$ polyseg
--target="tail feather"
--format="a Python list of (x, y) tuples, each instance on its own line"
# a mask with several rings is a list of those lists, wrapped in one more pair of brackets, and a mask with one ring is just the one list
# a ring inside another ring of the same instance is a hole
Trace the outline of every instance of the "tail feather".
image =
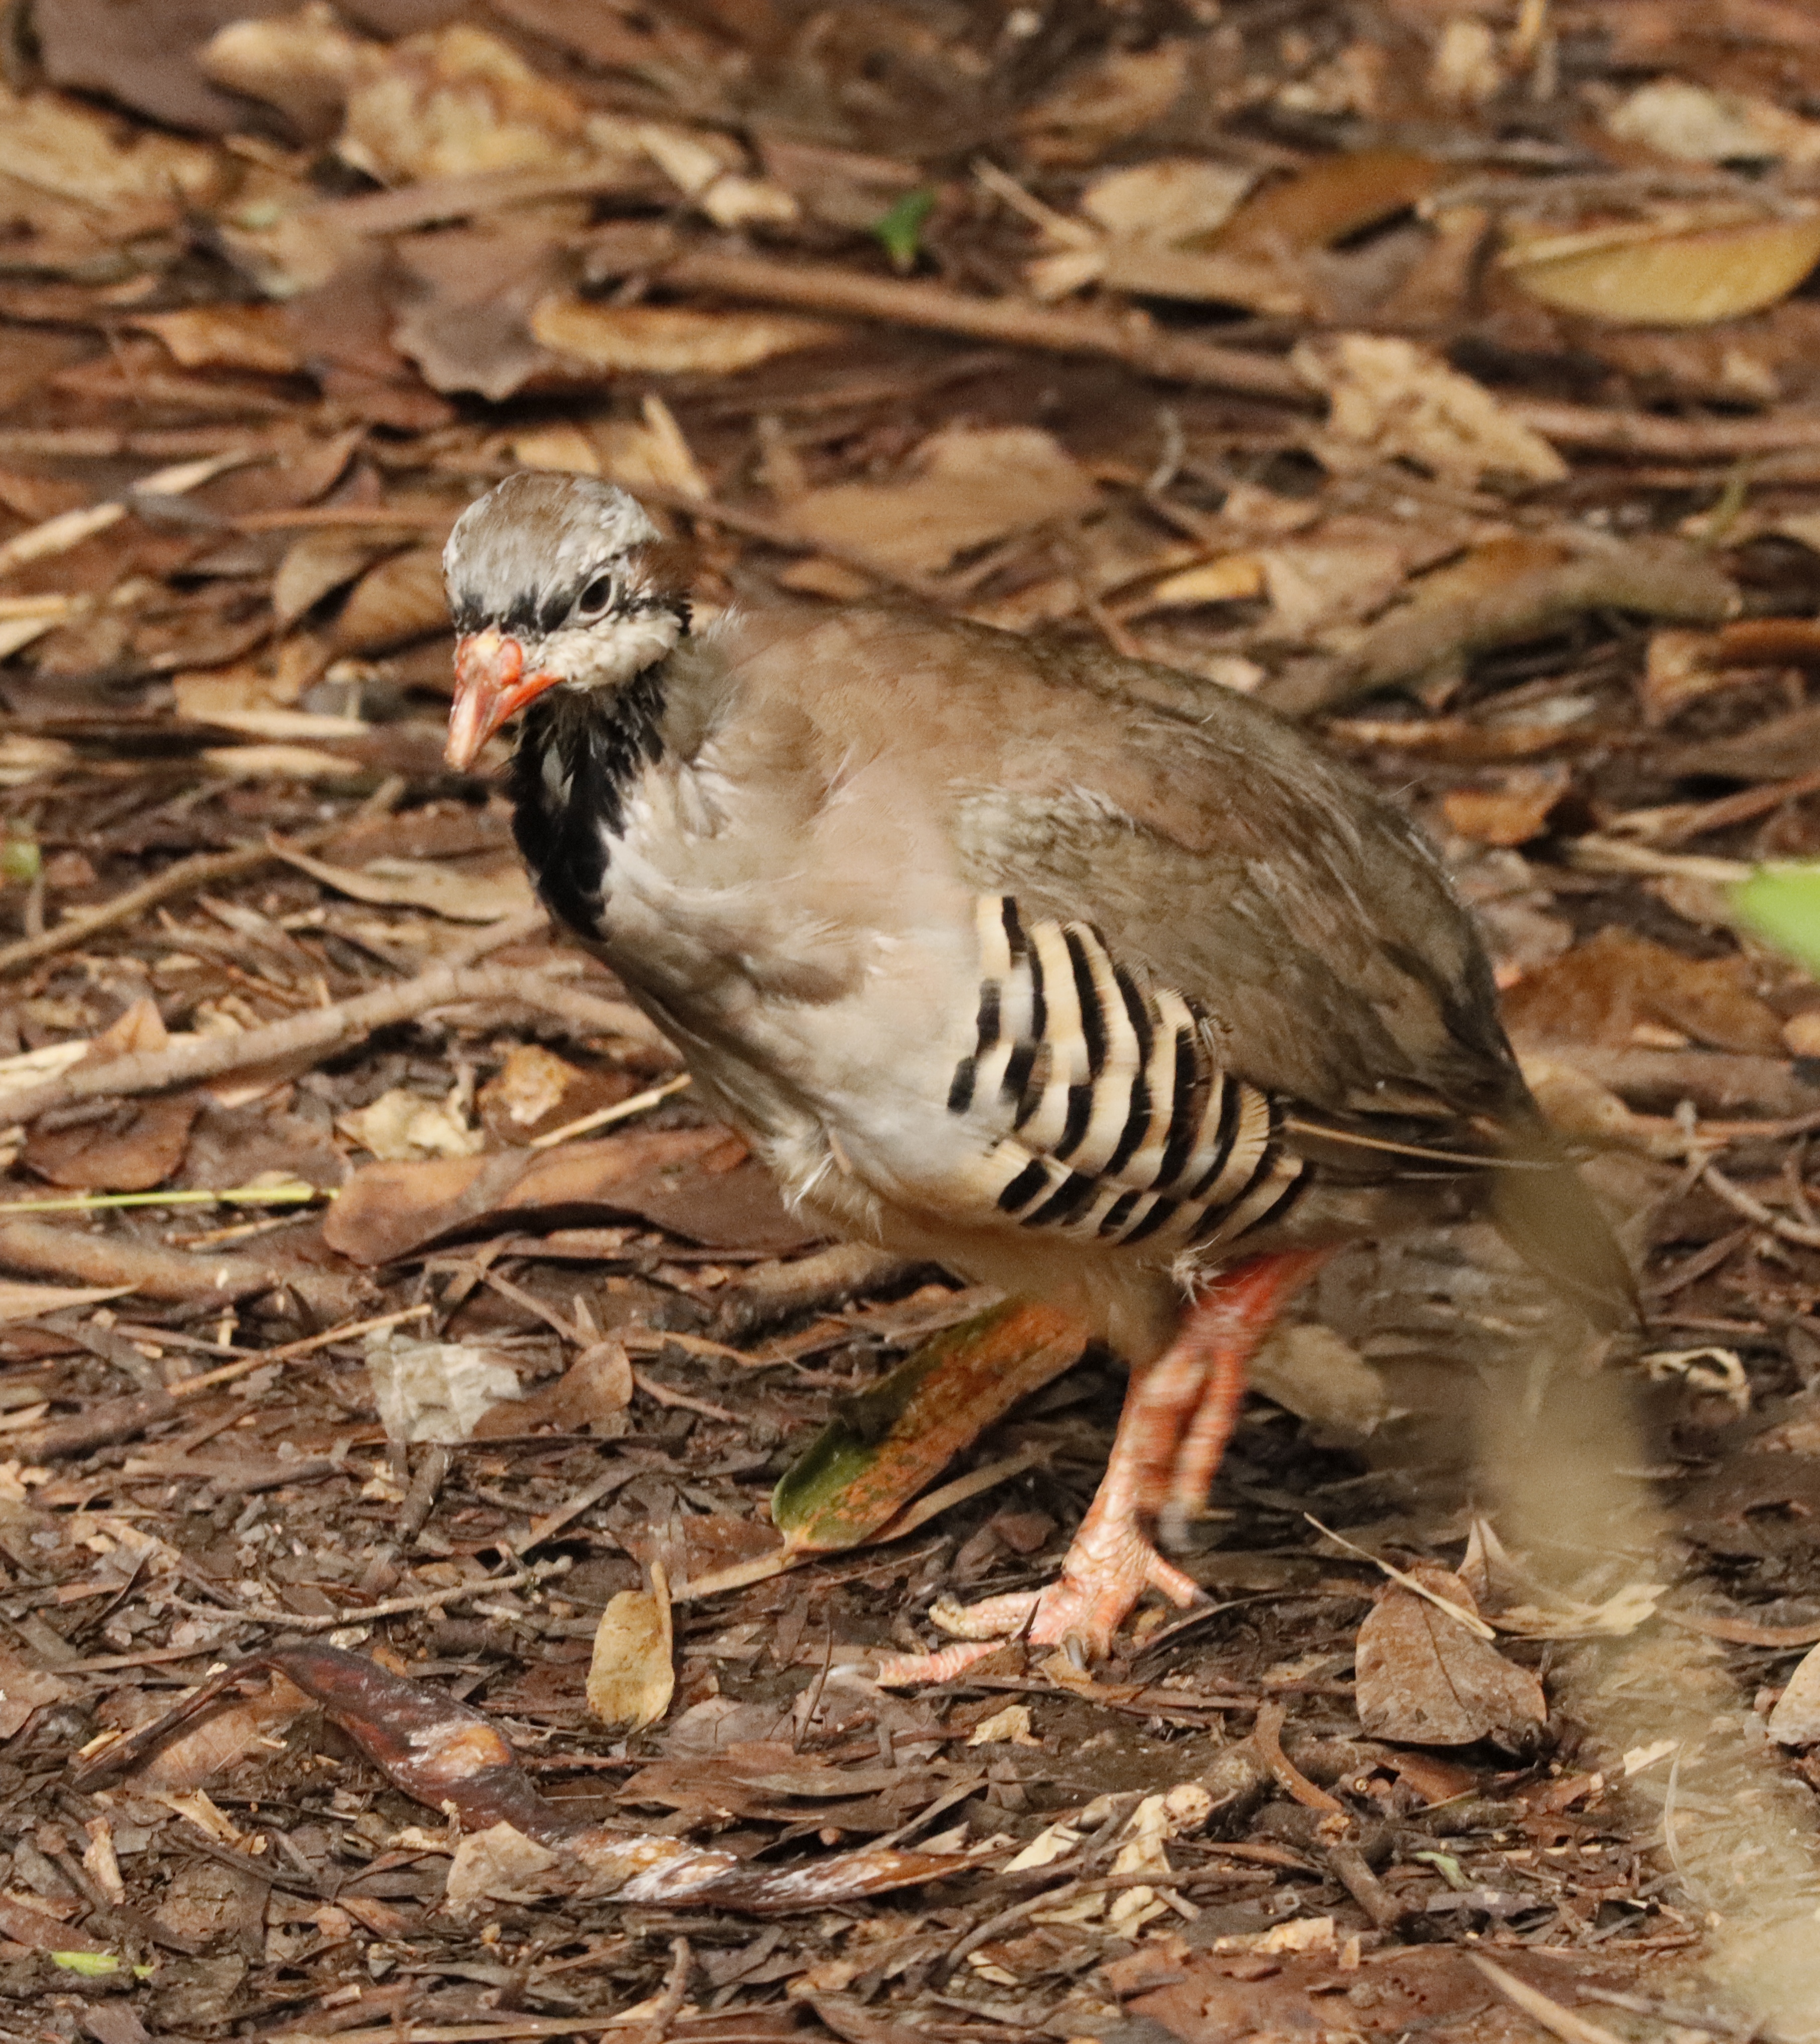
[[(1498, 1172), (1491, 1175), (1490, 1215), (1506, 1239), (1526, 1261), (1575, 1302), (1603, 1332), (1634, 1330), (1641, 1323), (1641, 1311), (1634, 1274), (1593, 1195), (1572, 1162), (1559, 1161), (1542, 1170)], [(1545, 1160), (1547, 1138), (1538, 1134), (1537, 1147)]]

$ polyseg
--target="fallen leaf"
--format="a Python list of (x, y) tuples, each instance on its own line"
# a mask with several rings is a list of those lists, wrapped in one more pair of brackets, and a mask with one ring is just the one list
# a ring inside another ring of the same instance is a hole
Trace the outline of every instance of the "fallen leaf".
[(1099, 496), (1091, 480), (1051, 435), (1032, 427), (977, 428), (954, 425), (931, 436), (917, 448), (900, 480), (887, 483), (850, 482), (808, 491), (780, 508), (779, 518), (802, 537), (860, 553), (896, 571), (927, 572), (945, 567), (958, 553), (1048, 521), (1076, 515), (1096, 508)]
[(1760, 969), (1745, 958), (1694, 960), (1648, 939), (1608, 926), (1557, 959), (1527, 973), (1503, 997), (1506, 1027), (1532, 1039), (1629, 1046), (1641, 1023), (1667, 1026), (1718, 1049), (1776, 1057), (1782, 1052), (1782, 1018), (1740, 981)]
[(682, 307), (606, 305), (574, 298), (553, 298), (537, 304), (530, 318), (531, 332), (540, 344), (574, 363), (617, 375), (730, 375), (776, 356), (831, 344), (843, 337), (848, 329), (829, 322), (778, 313), (735, 311), (707, 313)]
[(377, 905), (415, 907), (461, 923), (488, 924), (528, 912), (536, 900), (522, 865), (517, 860), (483, 873), (463, 870), (433, 862), (398, 858), (375, 858), (358, 870), (333, 866), (303, 854), (289, 851), (286, 861), (352, 899)]
[(1039, 1747), (1041, 1742), (1032, 1735), (1031, 1712), (1027, 1705), (1012, 1703), (975, 1723), (966, 1742), (970, 1747), (1003, 1742)]
[(1321, 444), (1380, 459), (1407, 458), (1445, 479), (1474, 486), (1487, 474), (1501, 472), (1539, 482), (1559, 482), (1568, 474), (1566, 464), (1547, 441), (1507, 412), (1485, 388), (1447, 365), (1438, 356), (1397, 336), (1352, 333), (1299, 343), (1290, 359), (1306, 381), (1330, 398), (1330, 416)]
[(414, 362), (426, 382), (440, 392), (471, 391), (498, 402), (535, 379), (547, 380), (558, 372), (556, 360), (532, 332), (533, 312), (557, 284), (561, 273), (561, 238), (519, 215), (509, 225), (490, 222), (398, 237), (393, 243), (393, 258), (406, 279), (390, 338), (398, 352)]
[(325, 143), (339, 130), (352, 87), (382, 66), (385, 53), (381, 44), (344, 29), (330, 6), (314, 0), (286, 16), (229, 21), (196, 53), (198, 68), (217, 85), (278, 109), (305, 142)]
[(324, 1239), (332, 1248), (367, 1266), (391, 1261), (449, 1235), (504, 1226), (519, 1230), (560, 1216), (562, 1225), (631, 1213), (697, 1243), (784, 1254), (820, 1238), (786, 1212), (770, 1178), (727, 1131), (711, 1128), (637, 1132), (533, 1152), (517, 1148), (487, 1156), (371, 1164), (356, 1170), (324, 1220)]
[[(1542, 1684), (1532, 1673), (1511, 1662), (1430, 1600), (1394, 1582), (1385, 1588), (1360, 1628), (1357, 1651), (1357, 1705), (1362, 1728), (1371, 1736), (1424, 1745), (1461, 1746), (1488, 1737), (1501, 1745), (1521, 1746), (1548, 1718)], [(1426, 1590), (1476, 1616), (1476, 1604), (1465, 1583), (1449, 1570), (1420, 1563), (1408, 1572)]]
[(448, 612), (439, 547), (413, 547), (391, 555), (367, 572), (352, 592), (332, 628), (332, 643), (336, 653), (366, 654), (389, 650), (448, 628)]
[(537, 1044), (514, 1043), (510, 1047), (500, 1070), (480, 1090), (476, 1105), (490, 1125), (498, 1124), (528, 1135), (539, 1124), (549, 1120), (569, 1093), (585, 1079), (582, 1070)]
[(1796, 1667), (1769, 1716), (1767, 1725), (1771, 1737), (1783, 1744), (1792, 1746), (1820, 1743), (1820, 1647), (1807, 1653)]
[(1803, 119), (1759, 97), (1724, 91), (1680, 78), (1662, 77), (1640, 86), (1614, 106), (1603, 117), (1607, 131), (1622, 140), (1640, 144), (1666, 157), (1684, 162), (1774, 161), (1803, 164), (1820, 160), (1820, 123)]
[(1566, 765), (1555, 763), (1544, 766), (1516, 769), (1503, 776), (1496, 787), (1454, 789), (1442, 797), (1442, 811), (1449, 829), (1480, 844), (1511, 847), (1526, 843), (1545, 833), (1549, 819), (1572, 786), (1572, 774)]
[[(1332, 1940), (1323, 1948), (1300, 1951), (1278, 1946), (1274, 1958), (1238, 1950), (1184, 1951), (1162, 1984), (1124, 2004), (1127, 2016), (1153, 2022), (1185, 2044), (1252, 2044), (1252, 2040), (1332, 2036), (1384, 2040), (1384, 2044), (1416, 2034), (1513, 2044), (1539, 2034), (1517, 2017), (1508, 2027), (1493, 2012), (1497, 1997), (1473, 1965), (1469, 1947), (1403, 1944), (1355, 1954), (1350, 1965), (1342, 1947)], [(1636, 1963), (1595, 1957), (1564, 1958), (1499, 1947), (1511, 1969), (1560, 2002), (1572, 2004), (1576, 1983), (1622, 1989), (1638, 1985)], [(1276, 1927), (1279, 1932), (1297, 1929), (1293, 1923)]]
[(367, 1338), (366, 1361), (378, 1410), (389, 1439), (405, 1443), (463, 1441), (470, 1438), (483, 1414), (518, 1397), (519, 1379), (509, 1363), (478, 1345), (421, 1340), (391, 1328)]
[(338, 1116), (336, 1125), (342, 1134), (379, 1159), (390, 1161), (435, 1156), (459, 1158), (477, 1155), (484, 1146), (484, 1135), (447, 1102), (428, 1100), (401, 1087), (388, 1090), (364, 1108)]
[(931, 1337), (885, 1378), (855, 1398), (780, 1480), (772, 1496), (771, 1519), (793, 1550), (830, 1551), (861, 1544), (889, 1524), (951, 1458), (1024, 1396), (1052, 1380), (1078, 1358), (1085, 1339), (1079, 1326), (1066, 1316), (1027, 1300), (1012, 1299)]
[(1810, 972), (1820, 970), (1820, 865), (1805, 864), (1760, 867), (1735, 891), (1734, 901), (1739, 916), (1760, 936), (1799, 961)]
[(215, 151), (144, 127), (124, 139), (120, 125), (98, 110), (49, 91), (19, 96), (0, 86), (0, 177), (117, 215), (140, 217), (111, 222), (114, 232), (175, 221), (178, 206), (207, 205), (220, 187), (224, 170)]
[(349, 531), (332, 528), (307, 532), (289, 548), (272, 581), (274, 617), (281, 630), (288, 629), (324, 597), (355, 580), (377, 562), (400, 550), (401, 542), (395, 532)]
[[(547, 1426), (564, 1433), (612, 1431), (611, 1424), (629, 1404), (635, 1389), (630, 1361), (623, 1343), (610, 1340), (595, 1343), (583, 1350), (563, 1375), (520, 1397), (511, 1397), (485, 1413), (471, 1430), (474, 1439), (524, 1436)], [(691, 1574), (705, 1573), (691, 1563)]]
[(360, 66), (347, 90), (344, 125), (335, 146), (343, 159), (385, 185), (489, 171), (576, 169), (596, 156), (585, 109), (572, 94), (535, 71), (506, 44), (483, 31), (459, 21), (395, 44), (376, 64)]
[(122, 1102), (103, 1120), (55, 1129), (35, 1127), (28, 1135), (22, 1158), (29, 1170), (54, 1185), (71, 1189), (116, 1193), (148, 1191), (164, 1183), (182, 1164), (191, 1126), (201, 1107), (200, 1096), (190, 1093)]
[(1131, 240), (1181, 244), (1225, 226), (1239, 202), (1256, 180), (1257, 172), (1249, 167), (1196, 157), (1161, 157), (1099, 175), (1081, 190), (1079, 209), (1108, 235)]
[(1790, 201), (1784, 211), (1770, 215), (1727, 206), (1672, 207), (1649, 220), (1593, 226), (1572, 232), (1538, 229), (1511, 239), (1497, 259), (1500, 271), (1530, 295), (1560, 309), (1620, 325), (1691, 326), (1737, 318), (1772, 305), (1798, 287), (1820, 257), (1820, 210), (1800, 210)]
[(668, 1709), (675, 1686), (672, 1618), (667, 1579), (662, 1563), (655, 1561), (649, 1566), (650, 1590), (620, 1592), (611, 1599), (597, 1629), (586, 1688), (589, 1707), (602, 1723), (635, 1732), (659, 1720)]
[(156, 335), (182, 368), (224, 367), (276, 375), (293, 374), (302, 367), (282, 310), (278, 306), (221, 304), (132, 317), (125, 325)]
[(1062, 83), (1022, 113), (1016, 125), (1038, 160), (1052, 162), (1097, 161), (1107, 144), (1135, 134), (1168, 113), (1182, 92), (1189, 76), (1188, 45), (1178, 36), (1162, 40), (1145, 52), (1112, 48), (1070, 71)]
[(130, 1286), (89, 1288), (40, 1285), (10, 1279), (0, 1279), (0, 1325), (17, 1324), (39, 1318), (47, 1314), (105, 1302), (132, 1290)]
[(44, 1668), (37, 1666), (7, 1650), (0, 1647), (0, 1739), (12, 1740), (38, 1709), (63, 1701), (75, 1692), (73, 1685)]
[(1387, 147), (1330, 156), (1257, 192), (1234, 213), (1212, 244), (1221, 254), (1269, 256), (1280, 249), (1298, 251), (1330, 246), (1417, 202), (1448, 175), (1443, 161), (1411, 151)]

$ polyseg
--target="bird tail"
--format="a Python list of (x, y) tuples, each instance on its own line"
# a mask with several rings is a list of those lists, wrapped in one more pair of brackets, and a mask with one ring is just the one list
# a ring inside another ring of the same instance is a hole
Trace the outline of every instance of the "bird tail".
[(1581, 1308), (1603, 1332), (1636, 1330), (1642, 1317), (1634, 1274), (1599, 1206), (1573, 1163), (1561, 1157), (1557, 1144), (1546, 1130), (1538, 1128), (1513, 1150), (1542, 1168), (1494, 1171), (1491, 1175), (1489, 1212), (1504, 1237), (1523, 1258)]

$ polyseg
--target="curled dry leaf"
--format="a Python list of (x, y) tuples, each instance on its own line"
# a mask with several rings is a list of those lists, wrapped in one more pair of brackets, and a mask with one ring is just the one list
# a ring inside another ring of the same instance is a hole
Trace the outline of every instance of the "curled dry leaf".
[(428, 546), (409, 548), (381, 562), (362, 578), (337, 618), (332, 632), (334, 647), (339, 653), (368, 653), (388, 650), (447, 628), (448, 613), (439, 548)]
[(1746, 957), (1696, 960), (1645, 938), (1608, 926), (1557, 960), (1527, 974), (1505, 996), (1504, 1014), (1507, 1028), (1530, 1039), (1623, 1046), (1634, 1043), (1640, 1024), (1678, 1030), (1714, 1048), (1774, 1057), (1782, 1053), (1781, 1018), (1744, 982), (1761, 968)]
[(1325, 159), (1256, 193), (1232, 216), (1214, 244), (1221, 255), (1267, 258), (1281, 250), (1304, 251), (1330, 245), (1416, 203), (1447, 175), (1447, 167), (1437, 158), (1388, 147), (1337, 155)]
[(1513, 237), (1498, 259), (1500, 269), (1530, 295), (1557, 309), (1621, 325), (1692, 326), (1740, 317), (1776, 303), (1797, 287), (1820, 258), (1820, 209), (1765, 213), (1730, 206), (1668, 209), (1652, 219), (1595, 225), (1569, 232), (1539, 229)]
[(148, 213), (167, 219), (182, 204), (206, 205), (223, 176), (221, 159), (209, 148), (149, 129), (125, 140), (117, 124), (94, 109), (47, 91), (21, 97), (0, 86), (0, 177), (113, 214)]
[(394, 1161), (432, 1156), (463, 1158), (477, 1155), (485, 1145), (482, 1131), (470, 1126), (449, 1103), (427, 1100), (401, 1087), (386, 1091), (367, 1107), (339, 1116), (336, 1128), (351, 1140), (382, 1160)]
[(401, 550), (397, 534), (328, 528), (306, 532), (289, 548), (272, 581), (274, 616), (281, 630), (288, 629), (324, 597), (355, 580), (377, 562)]
[(1796, 1667), (1769, 1716), (1767, 1727), (1772, 1738), (1787, 1746), (1820, 1744), (1820, 1647), (1807, 1653)]
[[(1357, 1654), (1357, 1702), (1361, 1726), (1372, 1736), (1425, 1745), (1461, 1746), (1488, 1738), (1504, 1746), (1522, 1746), (1547, 1719), (1547, 1708), (1541, 1684), (1534, 1673), (1507, 1661), (1446, 1610), (1399, 1583), (1387, 1586), (1360, 1629)], [(1476, 1616), (1476, 1604), (1464, 1581), (1446, 1569), (1422, 1563), (1409, 1572), (1431, 1594)]]
[(229, 21), (197, 54), (198, 66), (214, 83), (277, 109), (307, 142), (326, 142), (340, 127), (348, 96), (356, 84), (380, 67), (385, 55), (380, 44), (346, 30), (326, 0), (312, 0), (290, 15)]
[(1618, 140), (1641, 144), (1661, 155), (1680, 161), (1718, 163), (1728, 161), (1780, 159), (1795, 165), (1820, 161), (1820, 124), (1803, 119), (1759, 97), (1715, 90), (1684, 79), (1665, 77), (1654, 79), (1632, 92), (1606, 114), (1604, 125)]
[(569, 422), (538, 428), (518, 436), (513, 444), (513, 458), (526, 467), (601, 476), (635, 492), (648, 485), (693, 498), (706, 498), (710, 490), (669, 406), (653, 392), (643, 398), (641, 420), (613, 419), (595, 423), (587, 428)]
[(901, 480), (887, 483), (853, 482), (808, 491), (783, 506), (780, 517), (801, 536), (872, 557), (892, 571), (923, 573), (944, 567), (959, 552), (1048, 521), (1082, 513), (1096, 507), (1099, 497), (1092, 480), (1052, 436), (1031, 426), (978, 429), (955, 425), (931, 436), (916, 449)]
[(295, 852), (286, 854), (287, 862), (352, 899), (377, 905), (415, 907), (463, 923), (486, 924), (524, 913), (534, 906), (535, 897), (522, 865), (516, 861), (483, 873), (462, 870), (433, 862), (396, 858), (375, 859), (358, 870), (337, 866)]
[(1479, 843), (1510, 847), (1522, 845), (1543, 834), (1549, 818), (1571, 788), (1571, 770), (1561, 762), (1542, 766), (1519, 768), (1502, 777), (1497, 786), (1452, 789), (1442, 797), (1442, 809), (1449, 828)]
[(586, 1685), (589, 1706), (602, 1723), (635, 1732), (659, 1720), (668, 1709), (674, 1689), (673, 1622), (667, 1577), (662, 1563), (653, 1560), (649, 1568), (650, 1589), (643, 1592), (620, 1592), (611, 1599), (597, 1629)]
[(621, 375), (728, 375), (778, 355), (829, 344), (842, 337), (846, 329), (829, 322), (783, 313), (737, 311), (706, 313), (680, 307), (613, 306), (573, 298), (555, 298), (539, 303), (532, 316), (531, 330), (542, 345), (576, 363)]
[(222, 367), (281, 375), (292, 373), (303, 367), (280, 309), (273, 305), (217, 305), (133, 317), (125, 324), (157, 336), (182, 368)]
[(1567, 466), (1545, 440), (1505, 410), (1489, 392), (1430, 352), (1398, 337), (1352, 333), (1299, 344), (1291, 359), (1311, 386), (1328, 394), (1331, 407), (1323, 450), (1335, 446), (1353, 456), (1410, 459), (1445, 479), (1474, 486), (1488, 473), (1503, 473), (1543, 483), (1562, 480)]
[(579, 167), (595, 155), (585, 110), (574, 96), (532, 69), (509, 46), (481, 29), (457, 22), (400, 41), (354, 79), (347, 94), (345, 124), (336, 146), (343, 158), (384, 184), (501, 171), (554, 171)]
[(630, 1360), (622, 1343), (605, 1340), (586, 1347), (563, 1375), (520, 1397), (510, 1397), (485, 1413), (472, 1428), (472, 1439), (482, 1439), (524, 1436), (547, 1426), (562, 1433), (611, 1433), (617, 1430), (614, 1424), (629, 1404), (635, 1389)]

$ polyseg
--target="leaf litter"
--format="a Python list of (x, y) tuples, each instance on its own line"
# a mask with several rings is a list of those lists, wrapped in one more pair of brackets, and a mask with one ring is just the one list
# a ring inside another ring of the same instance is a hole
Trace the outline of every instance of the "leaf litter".
[[(1802, 915), (1784, 875), (1820, 851), (1814, 659), (1812, 24), (1791, 8), (1446, 10), (1075, 10), (1054, 24), (862, 7), (437, 8), (162, 12), (40, 0), (0, 110), (7, 370), (0, 380), (0, 1285), (2, 1996), (113, 2044), (144, 2029), (563, 2034), (624, 2021), (671, 2037), (1092, 2035), (1137, 2014), (1190, 2041), (1295, 2028), (1515, 2036), (1513, 1981), (1569, 2025), (1722, 2022), (1703, 1968), (1761, 1996), (1801, 1856), (1734, 1904), (1725, 1857), (1813, 1832), (1814, 1198), (1807, 1172), (1820, 994), (1750, 932)], [(1348, 1252), (1277, 1347), (1188, 1562), (1210, 1605), (1144, 1619), (1106, 1669), (1003, 1654), (937, 1696), (880, 1689), (877, 1655), (924, 1646), (935, 1600), (1022, 1585), (1052, 1568), (1104, 1454), (1117, 1374), (1016, 1324), (941, 1440), (893, 1405), (1004, 1310), (931, 1272), (808, 1241), (601, 969), (557, 943), (523, 890), (497, 795), (440, 767), (450, 647), (436, 550), (465, 502), (516, 463), (619, 479), (698, 550), (711, 607), (771, 582), (810, 603), (895, 588), (988, 621), (1090, 636), (1310, 717), (1426, 824), (1484, 922), (1524, 1058), (1643, 1261), (1651, 1317), (1646, 1439), (1575, 1423), (1599, 1358), (1471, 1230)], [(1580, 1438), (1664, 1487), (1655, 1531), (1595, 1540), (1535, 1508)], [(1629, 1726), (1599, 1672), (1617, 1655), (1704, 1715)], [(1310, 1534), (1307, 1510), (1441, 1604)]]

